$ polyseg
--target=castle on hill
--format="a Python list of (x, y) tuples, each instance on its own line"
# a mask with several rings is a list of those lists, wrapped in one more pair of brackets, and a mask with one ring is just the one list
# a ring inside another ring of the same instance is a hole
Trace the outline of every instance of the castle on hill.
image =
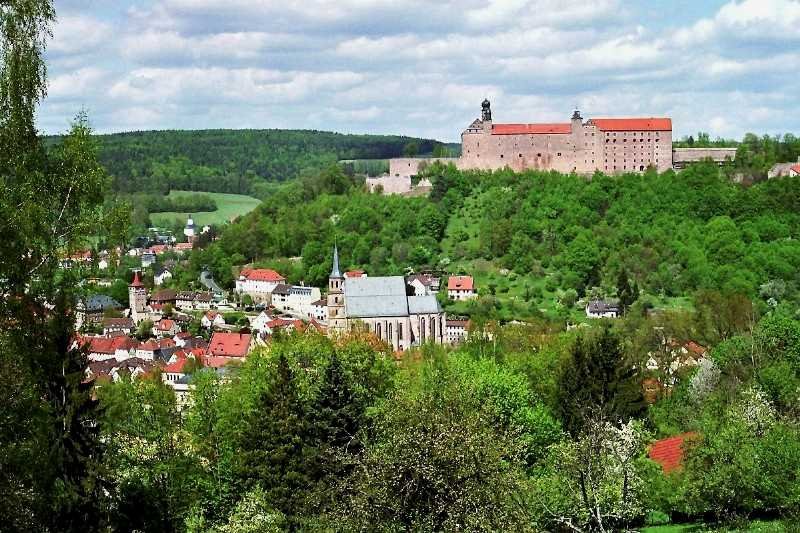
[(498, 170), (507, 167), (515, 171), (532, 170), (553, 170), (564, 173), (591, 174), (596, 171), (612, 174), (631, 172), (642, 172), (651, 167), (661, 172), (673, 167), (672, 120), (664, 117), (630, 118), (596, 118), (584, 120), (579, 111), (574, 112), (569, 122), (524, 124), (494, 123), (489, 100), (483, 100), (481, 117), (473, 121), (461, 134), (462, 154), (457, 158), (399, 158), (390, 160), (390, 177), (415, 176), (432, 161), (452, 162), (460, 169)]

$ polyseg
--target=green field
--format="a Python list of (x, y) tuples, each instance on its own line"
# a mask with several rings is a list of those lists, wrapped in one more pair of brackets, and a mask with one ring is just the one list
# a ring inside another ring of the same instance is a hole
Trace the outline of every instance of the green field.
[[(196, 225), (200, 226), (207, 225), (219, 225), (229, 222), (234, 218), (245, 214), (253, 210), (261, 203), (258, 199), (244, 195), (172, 190), (168, 197), (173, 198), (192, 195), (208, 195), (216, 202), (218, 210), (210, 212), (191, 213)], [(153, 224), (160, 226), (166, 226), (172, 224), (175, 219), (185, 222), (190, 213), (169, 212), (153, 213), (149, 216)]]

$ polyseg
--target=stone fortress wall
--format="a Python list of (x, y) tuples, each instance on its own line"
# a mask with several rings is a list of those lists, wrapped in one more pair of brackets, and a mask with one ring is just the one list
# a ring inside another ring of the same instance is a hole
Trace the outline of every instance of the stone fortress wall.
[[(460, 169), (496, 170), (506, 167), (519, 171), (530, 169), (551, 170), (567, 173), (591, 174), (597, 170), (610, 174), (643, 171), (650, 167), (663, 171), (672, 168), (672, 126), (670, 118), (651, 118), (591, 119), (584, 121), (577, 110), (569, 122), (538, 124), (497, 124), (492, 121), (490, 105), (486, 99), (482, 105), (482, 114), (462, 134), (462, 153), (460, 157), (438, 159), (445, 163), (453, 163)], [(390, 160), (390, 177), (416, 176), (424, 166), (438, 160), (433, 158), (400, 158)]]

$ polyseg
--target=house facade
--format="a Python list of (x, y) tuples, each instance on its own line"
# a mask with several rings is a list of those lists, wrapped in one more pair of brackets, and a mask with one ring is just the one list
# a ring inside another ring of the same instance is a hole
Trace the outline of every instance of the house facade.
[(255, 300), (269, 303), (274, 289), (279, 285), (285, 283), (286, 279), (276, 271), (271, 269), (243, 269), (236, 281), (235, 288), (236, 292), (250, 296)]
[(448, 289), (447, 287), (448, 298), (452, 300), (465, 300), (473, 298), (476, 296), (473, 276), (450, 276), (448, 279)]

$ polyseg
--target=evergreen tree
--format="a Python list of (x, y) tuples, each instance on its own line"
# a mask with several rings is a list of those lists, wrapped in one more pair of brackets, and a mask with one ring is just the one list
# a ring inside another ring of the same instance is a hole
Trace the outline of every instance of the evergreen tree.
[(254, 408), (250, 414), (241, 437), (238, 468), (239, 476), (247, 488), (262, 487), (269, 503), (293, 520), (303, 513), (306, 503), (305, 499), (308, 492), (313, 489), (314, 481), (318, 476), (317, 453), (313, 440), (313, 428), (310, 423), (309, 409), (301, 397), (291, 368), (285, 356), (281, 354), (271, 383), (260, 395)]
[(632, 286), (629, 279), (627, 270), (623, 267), (620, 271), (617, 282), (617, 293), (619, 300), (619, 304), (623, 313), (627, 313), (628, 308), (635, 302), (638, 297), (638, 287)]
[(559, 407), (561, 419), (565, 429), (576, 436), (584, 426), (588, 418), (599, 413), (613, 420), (627, 420), (642, 409), (644, 405), (640, 388), (631, 365), (624, 359), (619, 338), (611, 329), (610, 325), (605, 325), (597, 337), (581, 336), (576, 339), (567, 362), (562, 368), (559, 383), (560, 398)]

